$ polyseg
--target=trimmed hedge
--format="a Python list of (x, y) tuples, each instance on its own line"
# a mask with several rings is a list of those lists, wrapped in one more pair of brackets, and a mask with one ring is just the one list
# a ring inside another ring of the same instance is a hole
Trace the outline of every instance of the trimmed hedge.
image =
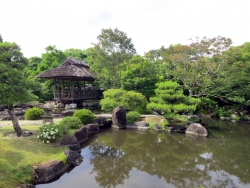
[(130, 123), (136, 122), (141, 120), (141, 114), (139, 112), (135, 111), (131, 111), (127, 113), (126, 116), (126, 120), (127, 124), (132, 124)]
[(34, 107), (29, 109), (25, 112), (25, 116), (24, 114), (26, 120), (36, 120), (41, 118), (41, 117), (44, 113), (45, 112), (41, 109), (37, 107)]
[(59, 126), (66, 125), (68, 128), (73, 129), (79, 129), (81, 127), (82, 123), (80, 119), (78, 117), (68, 116), (69, 117), (65, 117), (59, 122)]
[(81, 110), (76, 110), (73, 115), (74, 117), (78, 117), (81, 121), (83, 124), (87, 124), (93, 122), (94, 120), (94, 114), (88, 109), (79, 109)]

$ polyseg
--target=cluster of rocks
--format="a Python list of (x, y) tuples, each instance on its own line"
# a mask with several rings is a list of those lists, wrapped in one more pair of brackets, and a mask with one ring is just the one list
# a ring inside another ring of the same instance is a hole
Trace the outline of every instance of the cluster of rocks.
[(88, 140), (88, 135), (92, 133), (96, 133), (99, 132), (99, 126), (97, 123), (94, 123), (90, 124), (84, 125), (71, 136), (66, 136), (60, 141), (59, 145), (62, 146), (67, 146), (69, 150), (65, 150), (64, 153), (65, 154), (67, 163), (63, 163), (62, 161), (51, 161), (40, 164), (34, 167), (34, 179), (36, 184), (44, 183), (49, 182), (55, 178), (63, 174), (70, 166), (72, 167), (80, 165), (83, 160), (83, 158), (81, 154), (81, 144), (87, 140)]
[[(18, 120), (23, 120), (24, 118), (24, 114), (28, 108), (14, 108), (14, 112), (16, 115)], [(5, 109), (0, 110), (0, 121), (7, 120), (11, 120), (11, 118), (8, 113), (8, 109), (3, 108)]]

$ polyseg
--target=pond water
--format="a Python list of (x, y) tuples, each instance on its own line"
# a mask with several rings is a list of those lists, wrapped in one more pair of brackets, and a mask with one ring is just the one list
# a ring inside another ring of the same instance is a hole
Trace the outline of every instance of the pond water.
[(209, 188), (243, 188), (250, 187), (250, 124), (239, 122), (235, 123), (227, 121), (211, 120), (204, 121), (208, 125), (209, 135), (207, 138), (188, 136), (184, 134), (145, 132), (131, 130), (104, 130), (90, 137), (89, 141), (83, 145), (82, 153), (84, 160), (81, 165), (64, 174), (59, 180), (48, 184), (37, 185), (37, 188), (79, 188), (86, 187), (90, 188), (103, 187), (110, 187), (163, 188), (200, 188), (204, 187)]

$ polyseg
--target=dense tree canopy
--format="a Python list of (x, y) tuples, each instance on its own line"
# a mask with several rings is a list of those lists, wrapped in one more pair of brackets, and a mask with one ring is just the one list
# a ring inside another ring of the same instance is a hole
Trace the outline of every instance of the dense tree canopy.
[(122, 72), (121, 84), (123, 89), (126, 90), (130, 91), (131, 90), (142, 93), (142, 94), (148, 98), (154, 95), (154, 89), (156, 89), (156, 84), (158, 81), (157, 73), (155, 69), (154, 70), (154, 65), (144, 58), (140, 56), (134, 56), (130, 61), (126, 62), (125, 61), (123, 65), (125, 70), (123, 71)]
[(23, 71), (28, 64), (28, 60), (24, 57), (19, 46), (14, 43), (5, 42), (0, 44), (0, 86), (1, 90), (0, 91), (0, 104), (8, 105), (8, 112), (12, 119), (14, 128), (18, 136), (22, 135), (22, 131), (20, 127), (13, 111), (13, 105), (19, 103), (29, 101), (35, 97), (31, 94), (31, 87), (33, 84), (25, 79)]
[(91, 70), (95, 72), (95, 76), (100, 85), (103, 89), (114, 88), (120, 88), (121, 84), (121, 71), (123, 67), (122, 64), (123, 62), (128, 61), (136, 54), (136, 51), (133, 44), (131, 38), (127, 38), (127, 34), (117, 29), (111, 30), (113, 29), (102, 29), (101, 34), (97, 38), (98, 41), (90, 51), (91, 57), (92, 62), (88, 62), (91, 66)]

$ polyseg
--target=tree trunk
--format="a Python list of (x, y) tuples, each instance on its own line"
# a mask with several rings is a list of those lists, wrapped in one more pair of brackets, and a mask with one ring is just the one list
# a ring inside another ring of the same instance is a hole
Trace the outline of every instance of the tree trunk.
[(189, 89), (189, 95), (191, 98), (194, 94), (193, 95), (193, 90)]
[(15, 116), (13, 105), (11, 104), (12, 105), (8, 105), (8, 113), (10, 116), (11, 117), (14, 129), (18, 137), (19, 137), (21, 136), (23, 132), (18, 122), (16, 115)]

